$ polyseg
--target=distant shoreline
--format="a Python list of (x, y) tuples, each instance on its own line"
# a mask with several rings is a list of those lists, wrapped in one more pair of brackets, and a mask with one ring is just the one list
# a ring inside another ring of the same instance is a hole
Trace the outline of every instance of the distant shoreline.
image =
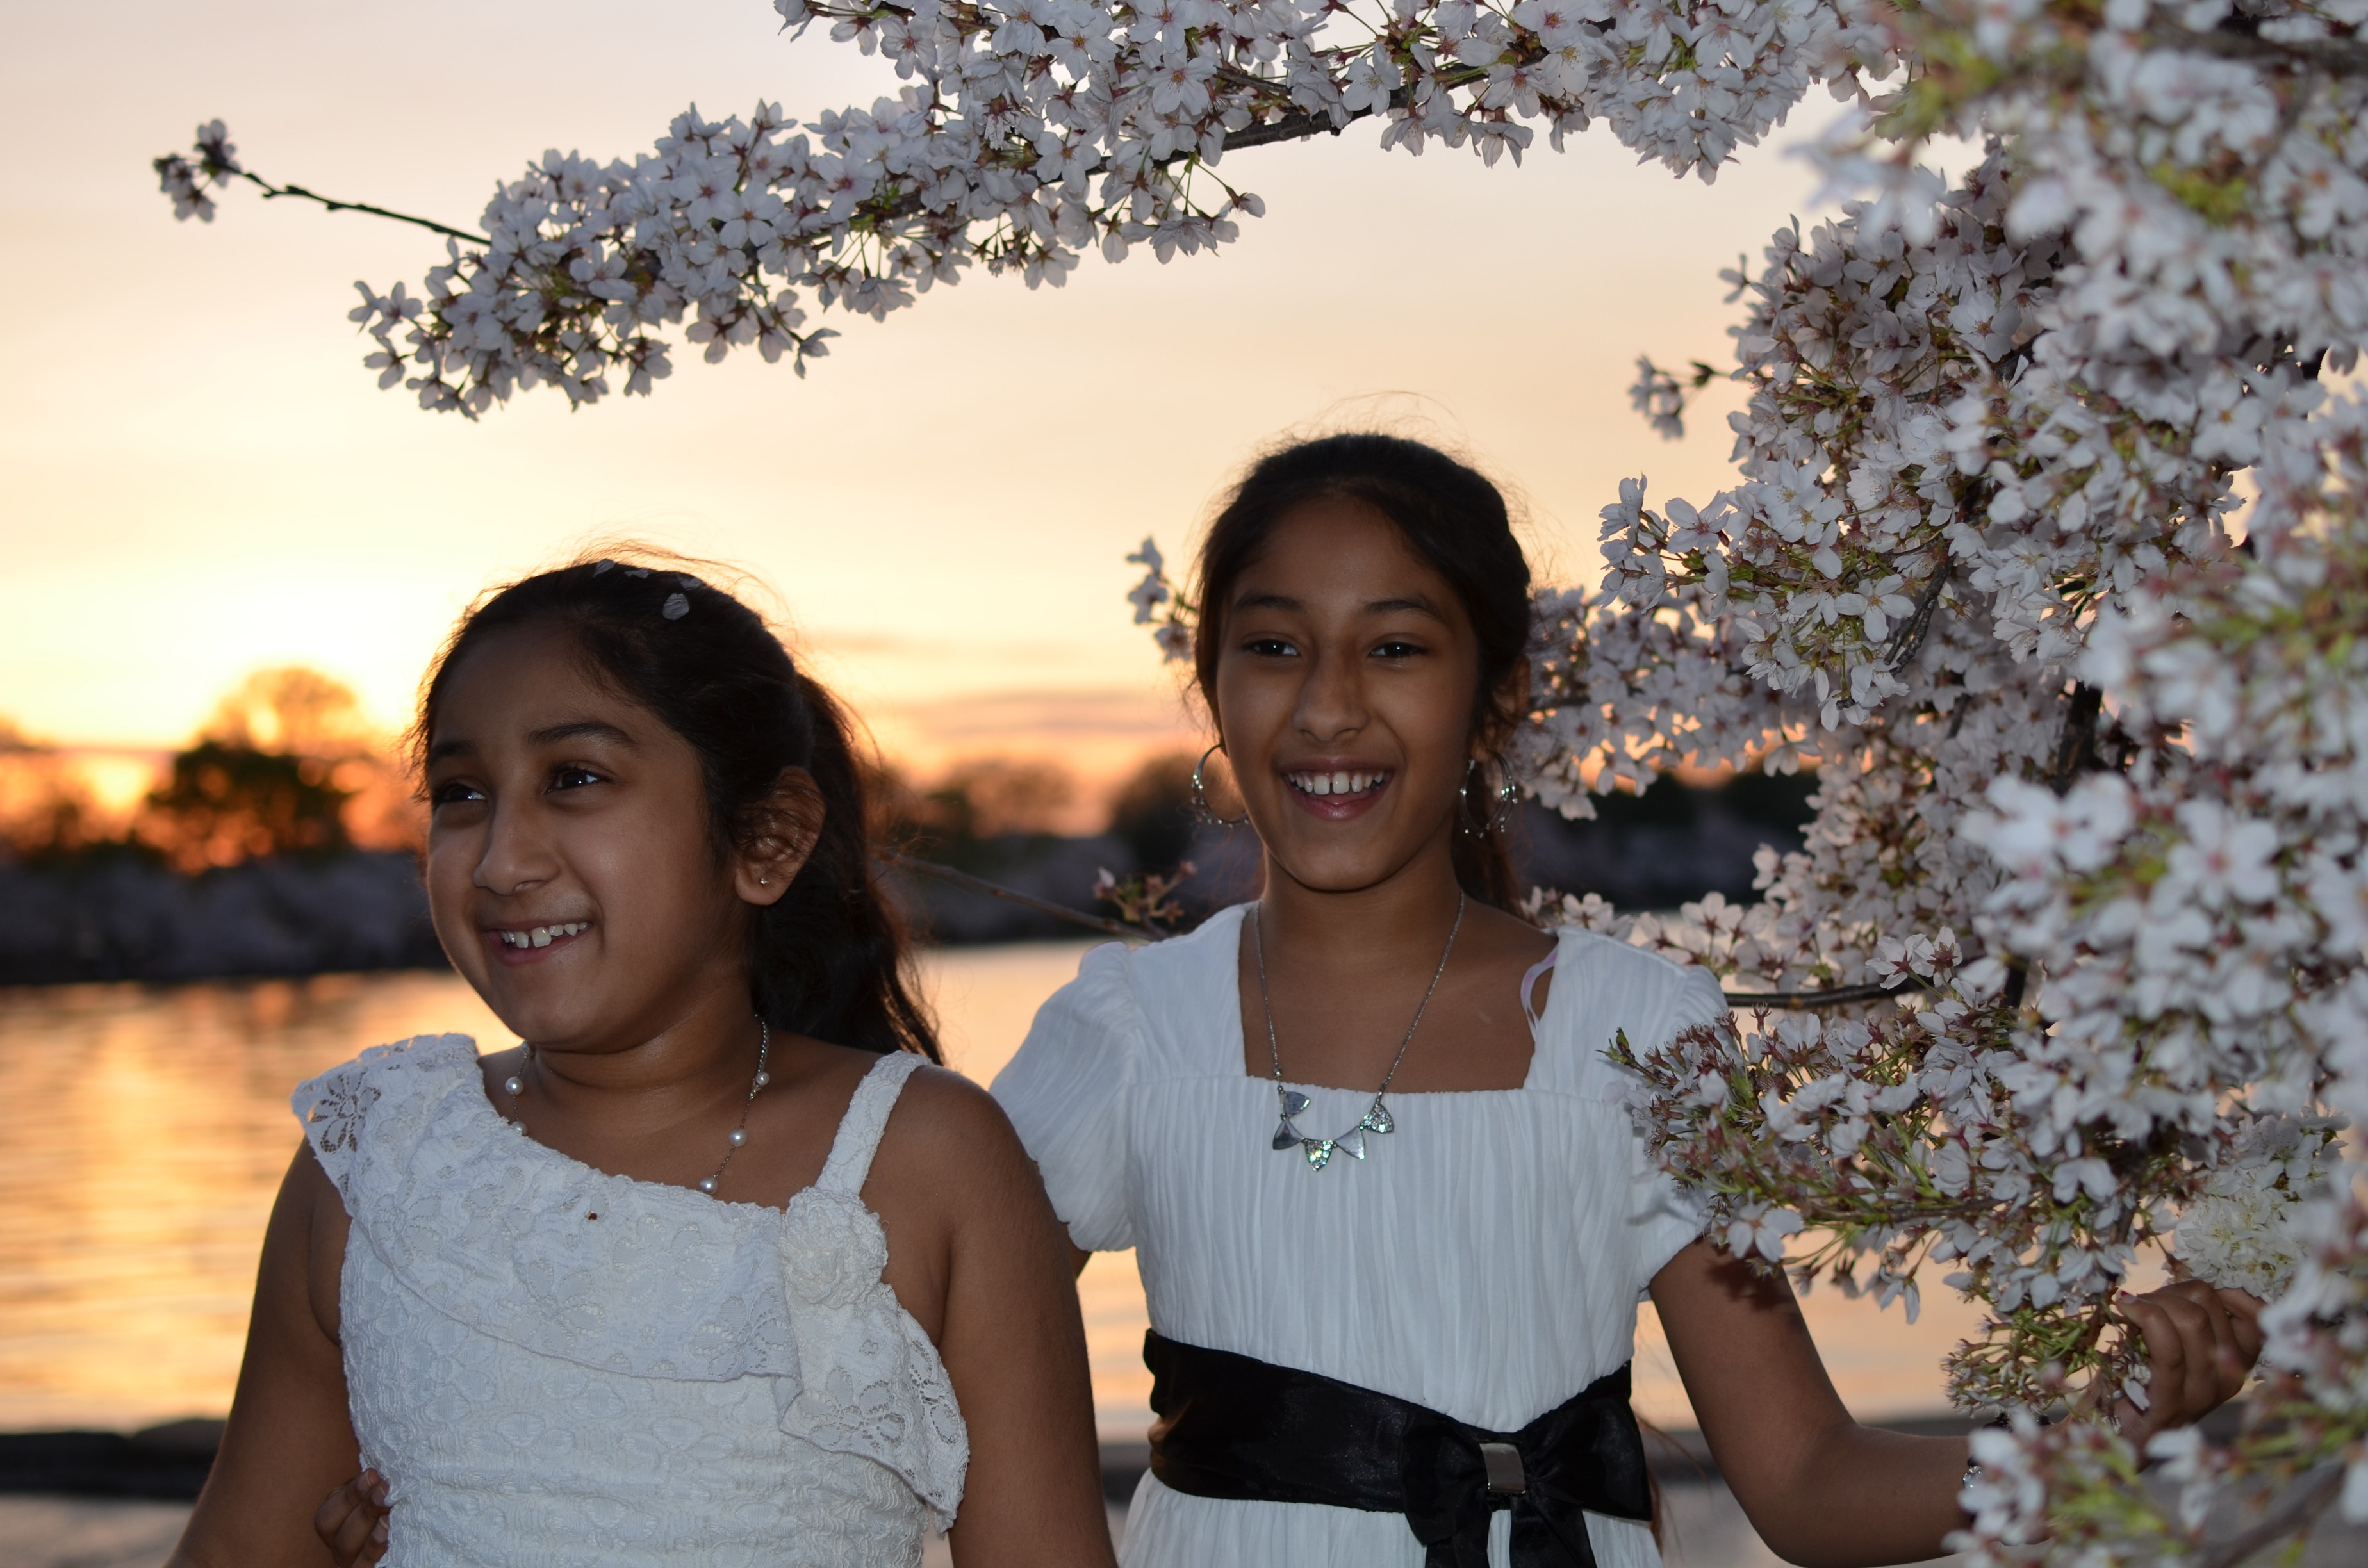
[[(433, 933), (413, 853), (350, 850), (269, 857), (189, 876), (138, 852), (120, 849), (52, 863), (0, 862), (0, 987), (116, 981), (166, 983), (449, 968)], [(1508, 838), (1520, 881), (1569, 893), (1595, 892), (1622, 909), (1668, 909), (1713, 891), (1741, 904), (1756, 899), (1754, 857), (1763, 845), (1782, 851), (1799, 847), (1799, 797), (1809, 781), (1751, 778), (1712, 790), (1664, 780), (1644, 794), (1598, 797), (1596, 821), (1568, 822), (1532, 801), (1517, 812)], [(916, 853), (958, 870), (1074, 911), (1110, 914), (1094, 891), (1101, 871), (1121, 878), (1168, 868), (1141, 863), (1135, 846), (1115, 833), (1079, 836), (1013, 833), (924, 844)], [(892, 867), (882, 880), (928, 944), (956, 948), (1076, 936), (1079, 927), (1004, 899)], [(1170, 846), (1198, 869), (1178, 895), (1192, 918), (1254, 893), (1262, 872), (1255, 833), (1202, 825)]]

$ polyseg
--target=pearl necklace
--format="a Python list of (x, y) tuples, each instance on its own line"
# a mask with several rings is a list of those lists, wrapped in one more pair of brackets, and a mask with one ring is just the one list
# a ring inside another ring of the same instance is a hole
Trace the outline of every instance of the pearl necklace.
[[(760, 1040), (758, 1062), (741, 1110), (739, 1122), (729, 1134), (723, 1159), (712, 1174), (700, 1179), (695, 1185), (700, 1192), (713, 1196), (734, 1155), (747, 1142), (746, 1121), (756, 1097), (770, 1082), (768, 1070), (769, 1026), (760, 1016)], [(522, 1112), (523, 1070), (531, 1063), (534, 1049), (530, 1042), (520, 1042), (527, 1054), (520, 1072), (505, 1078), (503, 1086), (513, 1101), (514, 1119)]]
[(1360, 1161), (1366, 1158), (1365, 1134), (1385, 1135), (1395, 1131), (1395, 1121), (1383, 1100), (1451, 958), (1466, 908), (1465, 896), (1459, 891), (1458, 909), (1440, 960), (1387, 1072), (1365, 1113), (1355, 1126), (1335, 1138), (1311, 1138), (1303, 1133), (1292, 1119), (1310, 1107), (1309, 1097), (1285, 1086), (1271, 1008), (1262, 943), (1262, 903), (1252, 907), (1251, 924), (1260, 994), (1281, 1117), (1270, 1144), (1278, 1153), (1301, 1147), (1310, 1168), (1324, 1170), (1337, 1151)]

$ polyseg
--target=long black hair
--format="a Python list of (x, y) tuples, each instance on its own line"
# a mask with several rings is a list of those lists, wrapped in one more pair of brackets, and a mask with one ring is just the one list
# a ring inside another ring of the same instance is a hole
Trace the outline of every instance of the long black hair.
[[(1474, 469), (1424, 443), (1383, 434), (1352, 432), (1288, 444), (1260, 458), (1234, 489), (1200, 546), (1191, 598), (1200, 608), (1193, 646), (1196, 682), (1212, 714), (1225, 608), (1239, 576), (1290, 510), (1311, 500), (1342, 497), (1363, 501), (1390, 518), (1414, 551), (1452, 587), (1475, 632), (1479, 653), (1472, 733), (1502, 741), (1520, 716), (1520, 693), (1506, 694), (1506, 680), (1527, 652), (1530, 634), (1530, 570), (1499, 489)], [(1458, 816), (1452, 858), (1459, 883), (1470, 896), (1506, 910), (1514, 910), (1521, 895), (1502, 833), (1495, 830), (1498, 787), (1508, 776), (1502, 750), (1473, 772)]]
[(848, 712), (827, 690), (799, 669), (777, 635), (756, 610), (689, 570), (703, 564), (624, 546), (490, 591), (463, 616), (429, 670), (412, 737), (415, 757), (424, 759), (439, 699), (459, 658), (493, 632), (530, 625), (554, 624), (573, 638), (587, 670), (615, 691), (647, 709), (688, 743), (700, 762), (712, 839), (718, 859), (778, 829), (774, 793), (784, 769), (802, 768), (812, 778), (825, 808), (814, 851), (778, 903), (749, 909), (745, 954), (755, 1010), (775, 1028), (882, 1053), (907, 1050), (941, 1061), (933, 1022), (918, 997), (908, 931), (878, 881), (864, 776)]

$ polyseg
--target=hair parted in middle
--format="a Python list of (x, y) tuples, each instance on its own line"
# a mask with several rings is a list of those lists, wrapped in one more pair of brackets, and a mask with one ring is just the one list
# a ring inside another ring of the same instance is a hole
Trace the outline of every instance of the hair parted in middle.
[(1508, 775), (1502, 747), (1521, 715), (1519, 693), (1508, 695), (1507, 682), (1529, 646), (1531, 572), (1500, 489), (1475, 469), (1423, 442), (1380, 433), (1345, 433), (1291, 442), (1260, 458), (1233, 489), (1200, 546), (1192, 575), (1194, 676), (1212, 717), (1219, 718), (1214, 691), (1226, 604), (1239, 577), (1288, 513), (1310, 500), (1346, 498), (1365, 502), (1392, 521), (1415, 552), (1450, 585), (1470, 619), (1479, 649), (1471, 735), (1488, 744), (1492, 755), (1474, 774), (1461, 808), (1452, 857), (1459, 882), (1470, 896), (1505, 910), (1516, 910), (1521, 894), (1502, 832), (1493, 831), (1499, 809), (1498, 789)]

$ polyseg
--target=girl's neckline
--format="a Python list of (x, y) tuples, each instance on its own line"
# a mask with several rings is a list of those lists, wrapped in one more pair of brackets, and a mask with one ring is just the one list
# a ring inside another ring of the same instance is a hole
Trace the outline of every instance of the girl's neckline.
[[(746, 1211), (739, 1217), (767, 1216), (777, 1219), (787, 1212), (788, 1203), (819, 1188), (819, 1179), (799, 1189), (780, 1207), (741, 1199), (727, 1199), (700, 1191), (694, 1187), (652, 1181), (618, 1172), (606, 1171), (534, 1139), (519, 1123), (504, 1115), (493, 1100), (482, 1064), (484, 1058), (473, 1051), (473, 1041), (465, 1065), (474, 1080), (470, 1115), (491, 1119), (493, 1135), (508, 1134), (531, 1152), (590, 1177), (652, 1193), (677, 1195), (716, 1210)], [(878, 1068), (877, 1062), (864, 1072), (840, 1117), (833, 1136), (833, 1151), (858, 1094)], [(824, 1168), (828, 1171), (831, 1158), (826, 1153)], [(861, 1202), (860, 1192), (850, 1195)]]
[[(1536, 1082), (1541, 1041), (1549, 1037), (1548, 1021), (1555, 1018), (1569, 988), (1560, 969), (1565, 928), (1557, 927), (1551, 933), (1554, 945), (1542, 964), (1552, 968), (1555, 977), (1543, 1010), (1532, 1017), (1526, 1004), (1541, 969), (1535, 965), (1526, 971), (1519, 988), (1522, 1013), (1531, 1028), (1531, 1050), (1520, 1084), (1502, 1088), (1447, 1090), (1408, 1090), (1392, 1087), (1389, 1098), (1440, 1099), (1531, 1093)], [(1236, 1000), (1225, 1011), (1231, 1030), (1230, 1061), (1241, 1065), (1237, 1075), (1247, 1082), (1271, 1087), (1276, 1081), (1271, 1074), (1251, 1074), (1247, 1067), (1247, 1020), (1239, 999), (1238, 956), (1242, 926), (1250, 905), (1242, 903), (1224, 912), (1233, 921), (1232, 940), (1218, 944), (1230, 960), (1226, 980)], [(1368, 1086), (1327, 1085), (1285, 1078), (1281, 1081), (1286, 1088), (1370, 1096), (1374, 1092)]]

